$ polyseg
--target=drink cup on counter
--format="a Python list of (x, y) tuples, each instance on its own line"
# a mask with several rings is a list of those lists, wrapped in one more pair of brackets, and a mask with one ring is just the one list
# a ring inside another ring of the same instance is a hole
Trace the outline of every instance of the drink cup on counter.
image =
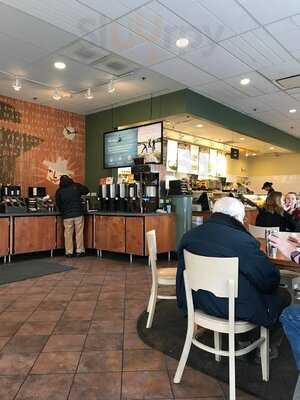
[(277, 252), (277, 248), (271, 245), (271, 243), (269, 239), (269, 236), (272, 235), (277, 236), (275, 235), (279, 233), (279, 230), (277, 229), (271, 228), (267, 228), (265, 231), (266, 246), (266, 250), (268, 257), (275, 258), (276, 258)]

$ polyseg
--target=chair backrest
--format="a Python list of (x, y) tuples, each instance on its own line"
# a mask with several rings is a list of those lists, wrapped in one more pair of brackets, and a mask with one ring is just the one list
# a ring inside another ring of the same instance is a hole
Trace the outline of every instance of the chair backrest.
[(156, 234), (155, 230), (151, 230), (146, 233), (147, 242), (148, 248), (149, 258), (152, 275), (152, 283), (154, 283), (157, 279), (157, 267), (156, 263), (157, 259), (157, 249), (156, 238)]
[(184, 277), (188, 314), (188, 324), (190, 325), (194, 323), (194, 308), (192, 294), (192, 290), (196, 291), (200, 289), (208, 291), (219, 297), (228, 298), (228, 311), (229, 333), (229, 342), (234, 350), (235, 316), (235, 299), (238, 295), (238, 257), (228, 258), (207, 257), (196, 255), (184, 250), (185, 268)]
[(265, 235), (266, 229), (271, 229), (275, 231), (280, 231), (280, 228), (278, 227), (264, 227), (252, 225), (249, 225), (249, 232), (256, 238), (260, 238), (265, 239)]
[(189, 282), (190, 289), (196, 291), (200, 289), (208, 291), (218, 297), (229, 298), (229, 287), (228, 282), (232, 281), (234, 285), (234, 298), (238, 296), (238, 257), (230, 258), (208, 257), (193, 254), (186, 250), (184, 250), (184, 254), (186, 274)]

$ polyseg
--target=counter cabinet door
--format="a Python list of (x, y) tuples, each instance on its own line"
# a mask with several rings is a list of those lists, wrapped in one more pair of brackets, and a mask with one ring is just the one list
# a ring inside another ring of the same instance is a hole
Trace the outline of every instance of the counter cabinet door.
[(125, 217), (113, 216), (95, 216), (95, 245), (96, 249), (117, 252), (125, 253)]
[(85, 248), (90, 249), (94, 248), (94, 216), (92, 215), (87, 215), (86, 217), (85, 215), (84, 226), (84, 242)]
[[(173, 251), (176, 249), (176, 219), (174, 214), (166, 214), (168, 215), (154, 216), (145, 216), (145, 235), (149, 231), (153, 229), (156, 231), (157, 249), (157, 254)], [(145, 252), (147, 256), (148, 254), (147, 243), (145, 246)], [(146, 244), (146, 238), (145, 241)]]
[(130, 254), (144, 256), (144, 217), (126, 217), (126, 253)]
[(14, 254), (26, 253), (38, 251), (43, 251), (48, 250), (55, 249), (56, 245), (56, 216), (33, 216), (31, 217), (14, 217)]
[(9, 218), (0, 218), (0, 256), (5, 256), (9, 254)]
[(57, 249), (61, 249), (64, 248), (64, 233), (63, 218), (59, 216), (58, 215), (56, 222), (56, 247)]

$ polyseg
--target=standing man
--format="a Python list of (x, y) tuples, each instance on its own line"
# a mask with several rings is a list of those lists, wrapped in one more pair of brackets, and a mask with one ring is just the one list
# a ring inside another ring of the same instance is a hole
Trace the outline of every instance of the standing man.
[(89, 189), (79, 183), (75, 183), (68, 175), (62, 175), (60, 179), (59, 189), (56, 192), (56, 204), (62, 215), (64, 222), (64, 228), (65, 250), (66, 257), (73, 257), (73, 241), (74, 229), (75, 227), (76, 243), (76, 255), (79, 257), (85, 255), (85, 251), (83, 237), (84, 221), (82, 204), (81, 203), (81, 195), (85, 195), (89, 193)]

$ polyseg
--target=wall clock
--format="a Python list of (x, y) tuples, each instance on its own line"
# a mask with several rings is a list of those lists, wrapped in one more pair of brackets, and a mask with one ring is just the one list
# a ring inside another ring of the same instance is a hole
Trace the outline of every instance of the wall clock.
[(68, 126), (69, 127), (64, 127), (63, 132), (63, 134), (66, 139), (71, 141), (74, 140), (76, 133), (76, 131), (74, 127)]

